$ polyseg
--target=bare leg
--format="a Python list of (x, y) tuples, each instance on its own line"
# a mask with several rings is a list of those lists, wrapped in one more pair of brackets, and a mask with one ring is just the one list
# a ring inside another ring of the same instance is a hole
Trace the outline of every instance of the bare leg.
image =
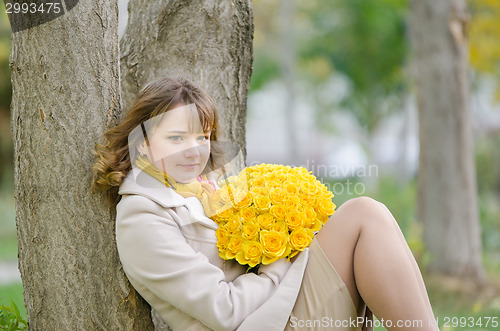
[[(384, 205), (370, 198), (355, 198), (343, 204), (326, 224), (317, 236), (318, 242), (348, 288), (356, 307), (366, 304), (379, 320), (392, 321), (393, 326), (386, 325), (389, 330), (399, 329), (396, 325), (397, 321), (421, 321), (422, 325), (418, 330), (437, 330), (436, 326), (428, 325), (434, 318), (421, 275), (417, 265), (396, 222)], [(404, 330), (412, 330), (407, 324)]]

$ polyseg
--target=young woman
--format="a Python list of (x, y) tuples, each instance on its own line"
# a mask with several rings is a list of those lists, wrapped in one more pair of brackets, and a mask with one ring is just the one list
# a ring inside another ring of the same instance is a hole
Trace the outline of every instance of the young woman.
[(97, 161), (95, 165), (94, 188), (105, 192), (108, 204), (117, 211), (116, 238), (121, 261), (131, 284), (173, 330), (313, 330), (329, 328), (341, 330), (372, 329), (372, 311), (388, 330), (402, 329), (437, 330), (426, 290), (419, 269), (393, 216), (383, 204), (366, 197), (353, 199), (343, 204), (319, 232), (310, 246), (291, 262), (284, 259), (260, 267), (257, 273), (246, 273), (246, 268), (233, 261), (224, 261), (219, 257), (215, 232), (218, 225), (206, 216), (204, 208), (218, 184), (204, 174), (218, 168), (216, 148), (218, 128), (216, 107), (210, 97), (202, 90), (185, 79), (162, 78), (152, 82), (142, 89), (120, 123), (105, 134), (106, 142), (96, 147)]

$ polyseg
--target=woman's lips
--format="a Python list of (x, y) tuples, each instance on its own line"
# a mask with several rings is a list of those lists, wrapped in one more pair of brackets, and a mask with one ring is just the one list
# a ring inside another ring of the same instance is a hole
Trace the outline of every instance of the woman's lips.
[(180, 164), (180, 166), (186, 169), (194, 169), (199, 166), (198, 165), (197, 163), (192, 163), (194, 164)]

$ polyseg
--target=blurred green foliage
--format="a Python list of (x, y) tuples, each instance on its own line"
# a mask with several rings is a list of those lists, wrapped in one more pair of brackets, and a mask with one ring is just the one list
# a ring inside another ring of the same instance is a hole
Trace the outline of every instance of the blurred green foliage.
[(22, 317), (19, 309), (15, 303), (11, 299), (11, 305), (9, 306), (4, 305), (0, 305), (0, 330), (14, 331), (21, 330), (27, 330), (28, 326), (27, 321)]
[[(333, 75), (341, 75), (349, 84), (348, 92), (337, 107), (348, 109), (355, 115), (361, 125), (370, 133), (387, 113), (401, 108), (403, 97), (407, 90), (407, 80), (405, 76), (405, 63), (408, 51), (405, 17), (408, 9), (408, 1), (384, 0), (313, 0), (301, 2), (296, 1), (294, 22), (282, 22), (295, 39), (296, 63), (297, 76), (313, 85), (321, 85)], [(279, 65), (283, 56), (283, 49), (279, 48), (280, 32), (278, 26), (280, 19), (280, 7), (274, 2), (263, 0), (255, 0), (254, 7), (256, 20), (255, 43), (255, 60), (251, 83), (251, 90), (262, 88), (265, 82), (280, 77)], [(326, 115), (333, 110), (331, 104), (323, 104), (319, 107), (319, 116)], [(400, 96), (395, 99), (388, 96)], [(325, 121), (318, 120), (319, 125)]]
[[(405, 63), (408, 50), (405, 17), (408, 6), (407, 1), (379, 0), (318, 0), (304, 3), (303, 15), (308, 17), (307, 23), (308, 29), (301, 34), (298, 42), (301, 46), (299, 50), (300, 66), (312, 61), (316, 63), (322, 59), (328, 61), (334, 74), (340, 74), (349, 81), (349, 90), (339, 106), (352, 112), (368, 132), (372, 132), (382, 118), (389, 112), (401, 108), (403, 97), (406, 92)], [(316, 77), (320, 80), (327, 78), (326, 72)], [(399, 98), (388, 98), (394, 95)]]
[(470, 43), (470, 58), (471, 66), (478, 72), (482, 74), (494, 77), (496, 81), (496, 90), (494, 96), (497, 102), (500, 102), (500, 82), (498, 78), (500, 75), (500, 44), (498, 41), (500, 34), (500, 24), (498, 23), (500, 18), (500, 1), (494, 0), (467, 0), (470, 10), (472, 14), (472, 18), (469, 29)]
[(10, 26), (7, 15), (1, 5), (0, 9), (0, 111), (4, 112), (9, 109), (10, 105), (11, 93), (10, 71), (9, 62), (11, 39), (11, 33)]
[[(9, 307), (11, 312), (4, 310), (5, 316), (5, 320), (11, 321), (12, 319), (16, 320), (16, 318), (19, 322), (27, 319), (27, 313), (24, 305), (23, 292), (23, 288), (21, 283), (14, 283), (12, 284), (0, 284), (0, 306)], [(15, 307), (17, 307), (19, 313), (15, 312)], [(22, 325), (20, 322), (18, 326), (22, 329)], [(0, 330), (2, 330), (1, 326), (3, 322), (0, 322)]]
[(16, 261), (17, 255), (17, 239), (16, 235), (15, 212), (15, 208), (14, 197), (12, 193), (12, 188), (7, 189), (0, 187), (0, 257), (0, 261)]
[(13, 167), (12, 163), (13, 157), (13, 149), (10, 126), (10, 114), (11, 86), (9, 60), (11, 39), (10, 34), (11, 34), (9, 21), (4, 9), (5, 7), (0, 5), (1, 10), (0, 11), (0, 188), (3, 187), (12, 181)]

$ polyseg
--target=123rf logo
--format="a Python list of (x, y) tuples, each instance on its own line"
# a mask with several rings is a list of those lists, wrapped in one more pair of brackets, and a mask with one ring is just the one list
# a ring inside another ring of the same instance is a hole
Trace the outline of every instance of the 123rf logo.
[(14, 33), (19, 31), (26, 30), (53, 20), (63, 15), (75, 7), (80, 0), (4, 0), (5, 7), (5, 11), (8, 15), (12, 30)]

